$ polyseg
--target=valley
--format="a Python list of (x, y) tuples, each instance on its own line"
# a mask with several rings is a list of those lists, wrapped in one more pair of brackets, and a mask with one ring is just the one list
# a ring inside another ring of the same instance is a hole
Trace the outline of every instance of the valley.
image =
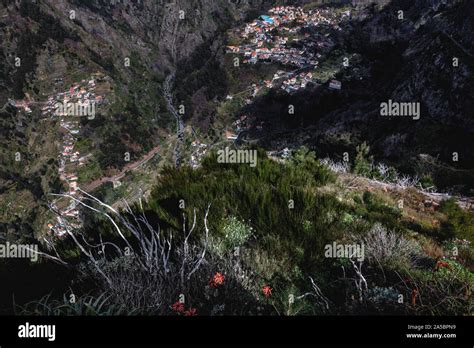
[[(42, 252), (38, 265), (24, 260), (0, 259), (0, 313), (75, 315), (91, 314), (192, 316), (197, 315), (315, 315), (377, 315), (472, 316), (474, 257), (474, 114), (474, 25), (468, 16), (474, 9), (471, 1), (343, 0), (339, 1), (195, 0), (158, 1), (0, 0), (0, 124), (0, 242), (35, 243)], [(36, 278), (46, 279), (37, 290), (25, 291)], [(358, 256), (328, 252), (341, 246), (340, 250), (358, 250)], [(71, 295), (77, 296), (77, 306), (66, 302)]]

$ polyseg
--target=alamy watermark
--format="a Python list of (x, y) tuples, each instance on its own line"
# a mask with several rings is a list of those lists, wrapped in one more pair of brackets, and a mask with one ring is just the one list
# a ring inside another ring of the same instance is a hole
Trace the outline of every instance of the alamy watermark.
[(65, 116), (84, 117), (88, 117), (88, 119), (94, 119), (95, 117), (96, 109), (95, 102), (84, 103), (78, 102), (68, 102), (65, 101), (56, 103), (54, 107), (56, 116)]
[(217, 151), (218, 157), (217, 159), (218, 163), (242, 164), (248, 164), (252, 167), (256, 167), (257, 163), (257, 150), (243, 149), (236, 150), (234, 149), (230, 149), (229, 147), (225, 147), (225, 148)]
[(341, 244), (334, 242), (331, 244), (327, 244), (325, 247), (325, 258), (343, 258), (352, 259), (354, 258), (361, 262), (364, 261), (365, 255), (365, 251), (364, 244)]
[(390, 117), (395, 116), (408, 117), (412, 117), (413, 120), (420, 120), (420, 102), (395, 102), (390, 99), (388, 102), (384, 102), (380, 104), (380, 116), (386, 116)]
[(24, 324), (18, 326), (18, 338), (46, 338), (49, 342), (55, 341), (56, 335), (56, 325), (46, 325), (30, 324), (28, 321)]
[(23, 244), (16, 244), (8, 242), (4, 244), (0, 244), (0, 258), (29, 258), (32, 262), (36, 262), (38, 259), (38, 245), (30, 244), (31, 245)]

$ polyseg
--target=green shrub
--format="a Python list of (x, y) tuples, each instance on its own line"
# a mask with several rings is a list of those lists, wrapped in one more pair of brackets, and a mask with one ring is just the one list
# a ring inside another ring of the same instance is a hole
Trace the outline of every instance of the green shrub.
[(293, 169), (297, 170), (296, 175), (293, 175), (294, 179), (296, 179), (296, 177), (300, 178), (299, 182), (305, 183), (309, 183), (314, 182), (317, 186), (324, 185), (330, 182), (334, 182), (334, 175), (329, 168), (321, 164), (316, 158), (315, 153), (304, 146), (302, 146), (292, 155), (290, 159), (290, 163)]
[(466, 211), (460, 208), (456, 203), (454, 199), (449, 199), (441, 203), (440, 211), (446, 215), (446, 220), (442, 222), (440, 230), (440, 238), (445, 239), (453, 239), (451, 238), (465, 239), (471, 242), (474, 242), (474, 213)]
[(373, 157), (369, 156), (370, 148), (365, 141), (364, 143), (356, 147), (356, 151), (357, 151), (355, 160), (354, 165), (354, 172), (357, 174), (368, 177), (371, 177), (372, 173), (372, 167)]
[(253, 228), (244, 223), (234, 216), (228, 216), (224, 221), (223, 227), (222, 231), (224, 235), (225, 244), (228, 249), (233, 249), (241, 246), (252, 236), (253, 232)]
[(430, 174), (424, 174), (420, 179), (420, 185), (425, 189), (433, 189), (435, 188), (435, 184), (434, 180)]

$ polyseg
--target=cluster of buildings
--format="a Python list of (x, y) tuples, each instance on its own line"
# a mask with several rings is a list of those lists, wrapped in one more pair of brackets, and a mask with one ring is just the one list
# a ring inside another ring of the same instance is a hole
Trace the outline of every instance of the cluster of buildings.
[(194, 140), (191, 144), (193, 151), (190, 158), (190, 164), (192, 168), (196, 168), (200, 165), (202, 158), (206, 155), (208, 146), (204, 143), (202, 143), (198, 140)]
[(104, 101), (103, 96), (97, 95), (93, 92), (96, 87), (96, 80), (93, 78), (89, 80), (83, 80), (79, 83), (70, 87), (70, 89), (64, 92), (57, 93), (56, 95), (49, 97), (47, 101), (41, 110), (43, 116), (59, 117), (74, 116), (87, 116), (90, 118), (94, 118), (95, 106), (103, 103)]
[[(99, 105), (105, 102), (103, 96), (95, 94), (97, 82), (95, 78), (91, 78), (73, 86), (68, 90), (49, 97), (46, 103), (42, 108), (42, 115), (51, 118), (60, 117), (60, 130), (63, 135), (60, 153), (58, 157), (59, 161), (59, 176), (61, 180), (67, 188), (66, 194), (80, 199), (81, 195), (78, 189), (78, 181), (77, 168), (86, 164), (86, 157), (81, 157), (79, 151), (75, 150), (76, 137), (80, 130), (81, 124), (78, 116), (86, 116), (91, 119), (95, 117), (95, 105)], [(52, 203), (53, 207), (60, 215), (56, 217), (55, 221), (48, 224), (48, 228), (55, 235), (60, 237), (66, 234), (67, 229), (76, 229), (82, 226), (78, 204), (75, 200), (72, 199), (64, 206), (64, 200), (58, 200)], [(77, 105), (81, 106), (94, 105), (93, 109), (89, 108), (80, 110), (93, 111), (93, 113), (77, 114)], [(74, 106), (69, 109), (69, 105)]]
[(59, 156), (59, 171), (60, 179), (68, 185), (68, 194), (75, 195), (77, 194), (77, 182), (78, 178), (75, 171), (75, 167), (79, 161), (79, 157), (80, 153), (74, 149), (75, 138), (70, 133), (66, 133), (63, 138), (62, 148), (61, 152)]
[(247, 115), (242, 115), (232, 123), (232, 130), (226, 130), (225, 135), (226, 139), (230, 141), (235, 141), (240, 138), (242, 140), (244, 134), (250, 131), (254, 132), (263, 131), (264, 122), (260, 120), (260, 123), (252, 122), (251, 123)]
[(350, 15), (350, 11), (339, 13), (330, 8), (322, 8), (306, 11), (302, 7), (288, 6), (278, 6), (269, 10), (269, 15), (262, 15), (257, 19), (237, 30), (236, 34), (243, 40), (243, 44), (236, 46), (228, 46), (228, 52), (244, 56), (244, 63), (256, 64), (259, 60), (279, 63), (284, 66), (291, 67), (292, 71), (286, 72), (277, 72), (271, 81), (264, 81), (263, 86), (253, 85), (252, 98), (257, 94), (261, 86), (272, 88), (284, 79), (280, 88), (290, 93), (305, 87), (314, 80), (311, 71), (317, 67), (323, 51), (334, 46), (331, 37), (310, 29), (324, 25), (340, 31), (339, 23)]
[[(322, 37), (315, 41), (311, 39), (311, 34), (307, 31), (304, 35), (301, 29), (315, 27), (322, 24), (330, 25), (336, 29), (340, 29), (339, 24), (341, 17), (335, 15), (331, 9), (321, 9), (305, 11), (300, 7), (286, 6), (279, 6), (269, 10), (270, 15), (263, 15), (253, 22), (246, 24), (244, 28), (237, 31), (237, 34), (247, 43), (240, 46), (228, 46), (228, 51), (234, 53), (243, 54), (245, 57), (244, 63), (255, 63), (260, 60), (266, 60), (279, 62), (285, 65), (290, 65), (300, 68), (306, 66), (317, 65), (317, 56), (306, 48), (316, 45), (321, 47), (328, 43)], [(300, 48), (292, 47), (289, 45), (296, 42), (301, 43)], [(308, 40), (308, 46), (304, 43)]]
[(244, 131), (248, 129), (248, 125), (247, 123), (248, 119), (247, 115), (241, 115), (240, 118), (233, 122), (233, 124), (234, 130), (238, 133), (242, 131)]
[(312, 83), (313, 81), (313, 73), (311, 72), (304, 72), (297, 74), (288, 79), (284, 80), (282, 84), (281, 89), (285, 90), (287, 93), (291, 93), (296, 91), (300, 89), (301, 88), (306, 88), (307, 84)]
[[(248, 90), (249, 94), (244, 101), (249, 105), (262, 89), (280, 88), (290, 94), (305, 88), (310, 84), (317, 82), (313, 72), (318, 68), (320, 59), (335, 46), (331, 34), (332, 30), (341, 30), (340, 23), (351, 16), (351, 10), (342, 11), (331, 8), (319, 8), (306, 11), (302, 7), (288, 6), (278, 6), (270, 9), (268, 15), (264, 15), (232, 32), (239, 38), (240, 44), (227, 46), (227, 52), (243, 56), (245, 64), (255, 64), (259, 62), (273, 62), (289, 68), (285, 70), (279, 70), (269, 79), (252, 84)], [(232, 125), (232, 130), (226, 131), (225, 136), (227, 140), (233, 141), (237, 140), (242, 132), (262, 129), (264, 124), (252, 125), (248, 124), (247, 115), (242, 115)], [(333, 79), (329, 84), (330, 89), (341, 90), (341, 82)], [(279, 154), (283, 158), (289, 155), (287, 150)], [(227, 99), (232, 100), (233, 96), (228, 95)]]

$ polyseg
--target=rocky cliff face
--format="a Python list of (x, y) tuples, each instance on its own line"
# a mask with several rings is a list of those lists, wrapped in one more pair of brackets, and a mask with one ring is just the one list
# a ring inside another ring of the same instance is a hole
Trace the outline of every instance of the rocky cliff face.
[[(466, 1), (454, 1), (435, 0), (431, 1), (416, 1), (411, 4), (405, 1), (394, 1), (388, 8), (368, 22), (362, 24), (365, 37), (371, 44), (397, 43), (399, 49), (387, 54), (400, 55), (401, 61), (393, 81), (385, 84), (388, 96), (395, 100), (418, 101), (423, 104), (426, 122), (431, 121), (446, 126), (459, 126), (469, 131), (474, 131), (474, 118), (469, 111), (474, 106), (473, 77), (474, 47), (472, 38), (474, 37), (474, 22), (464, 14), (474, 12), (474, 3)], [(400, 8), (403, 12), (405, 20), (400, 21), (392, 17)]]
[[(361, 24), (362, 29), (369, 42), (367, 49), (388, 44), (394, 49), (385, 54), (397, 56), (398, 64), (384, 68), (392, 73), (389, 80), (380, 79), (377, 88), (380, 97), (393, 100), (419, 102), (422, 108), (422, 114), (419, 121), (409, 123), (391, 122), (393, 133), (403, 133), (408, 135), (413, 150), (430, 153), (451, 163), (452, 152), (463, 152), (463, 168), (474, 168), (474, 157), (462, 149), (471, 144), (472, 138), (468, 135), (474, 133), (474, 114), (470, 111), (474, 106), (474, 49), (473, 45), (474, 29), (473, 21), (465, 14), (474, 12), (474, 3), (467, 1), (455, 1), (433, 0), (412, 2), (394, 1), (383, 11), (368, 22)], [(403, 11), (404, 21), (393, 17), (399, 10)], [(390, 62), (390, 58), (380, 57), (377, 63)], [(374, 115), (380, 114), (374, 109)]]

